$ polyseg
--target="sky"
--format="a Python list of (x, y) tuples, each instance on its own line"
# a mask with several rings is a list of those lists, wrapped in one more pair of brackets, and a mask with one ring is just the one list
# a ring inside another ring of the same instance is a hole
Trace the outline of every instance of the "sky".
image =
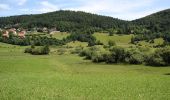
[(55, 11), (60, 10), (68, 10), (79, 11), (83, 11), (96, 14), (108, 16), (125, 20), (132, 20), (140, 18), (159, 11), (170, 8), (170, 0), (0, 0), (0, 17), (9, 16), (19, 15), (26, 14), (38, 14)]

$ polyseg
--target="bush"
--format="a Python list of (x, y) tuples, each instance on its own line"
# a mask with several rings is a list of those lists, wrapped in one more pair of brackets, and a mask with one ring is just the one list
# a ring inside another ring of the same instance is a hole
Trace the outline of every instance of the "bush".
[(157, 51), (155, 52), (160, 55), (166, 64), (166, 65), (170, 65), (170, 48), (166, 47), (162, 49), (160, 49)]
[(115, 41), (109, 40), (108, 43), (109, 46), (112, 47), (110, 46), (115, 46), (116, 45)]
[(42, 51), (40, 50), (43, 50), (39, 47), (35, 48), (33, 48), (31, 54), (36, 55), (42, 55)]
[(98, 40), (97, 42), (96, 40), (96, 45), (103, 45), (103, 43), (102, 42)]
[(88, 59), (92, 59), (94, 53), (95, 54), (97, 52), (101, 52), (105, 50), (103, 47), (104, 46), (94, 46), (92, 47), (86, 48), (83, 50), (82, 51), (80, 54), (80, 56), (85, 56), (87, 60)]
[(49, 54), (50, 51), (49, 46), (36, 47), (32, 47), (31, 45), (31, 48), (27, 48), (25, 49), (25, 53), (29, 53), (33, 55), (45, 55)]
[(84, 47), (78, 46), (80, 47), (76, 47), (73, 51), (70, 52), (73, 54), (80, 54), (82, 52), (83, 48)]
[(142, 64), (144, 61), (144, 54), (143, 56), (142, 52), (140, 52), (136, 47), (135, 49), (131, 49), (126, 52), (126, 56), (125, 60), (127, 63), (134, 64)]
[(106, 62), (106, 56), (104, 56), (109, 54), (109, 52), (105, 51), (98, 51), (92, 54), (92, 61), (97, 63), (102, 62)]
[(106, 55), (110, 58), (106, 60), (108, 60), (108, 63), (120, 63), (125, 61), (125, 49), (121, 47), (116, 46), (114, 47), (113, 47), (110, 49), (111, 55)]
[(155, 54), (151, 54), (147, 56), (145, 60), (146, 64), (146, 65), (153, 66), (165, 66), (166, 64), (162, 58), (159, 54), (153, 53)]
[(103, 54), (102, 56), (101, 52), (94, 52), (92, 57), (92, 61), (95, 62), (103, 62), (104, 61)]
[(170, 64), (170, 48), (166, 47), (165, 48), (159, 49), (158, 49), (152, 54), (146, 57), (146, 63), (147, 65), (156, 66), (169, 66)]
[(32, 49), (30, 48), (26, 48), (24, 52), (25, 53), (32, 53)]
[(41, 48), (42, 55), (43, 54), (49, 54), (50, 50), (48, 45), (44, 46)]
[(61, 55), (66, 54), (64, 53), (68, 51), (64, 48), (61, 48), (57, 50), (58, 54)]

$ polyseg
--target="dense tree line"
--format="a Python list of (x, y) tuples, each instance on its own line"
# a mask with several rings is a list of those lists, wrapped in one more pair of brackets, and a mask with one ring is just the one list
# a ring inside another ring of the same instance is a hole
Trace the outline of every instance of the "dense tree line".
[(166, 32), (170, 32), (170, 27), (169, 29), (170, 25), (170, 9), (166, 9), (168, 10), (161, 11), (156, 13), (143, 18), (132, 21), (134, 25), (139, 26), (145, 27), (145, 28), (149, 30), (153, 33), (158, 33), (160, 32), (165, 34)]
[(140, 41), (143, 41), (144, 40), (148, 42), (153, 43), (154, 41), (154, 39), (161, 38), (163, 38), (165, 42), (164, 41), (165, 45), (164, 43), (165, 46), (169, 44), (170, 42), (170, 34), (168, 31), (166, 34), (160, 33), (154, 33), (140, 34), (136, 35), (131, 38), (131, 43), (134, 44)]
[(51, 38), (44, 36), (38, 36), (34, 35), (30, 36), (26, 36), (25, 38), (21, 38), (12, 34), (11, 35), (10, 33), (9, 38), (0, 37), (0, 42), (11, 44), (16, 45), (25, 46), (32, 45), (30, 44), (35, 43), (33, 44), (37, 46), (52, 45), (63, 45), (65, 42), (61, 40), (59, 40), (55, 38)]
[(39, 27), (44, 27), (51, 28), (55, 27), (59, 30), (62, 31), (66, 31), (73, 32), (77, 30), (81, 29), (85, 30), (90, 28), (103, 29), (101, 30), (112, 28), (116, 29), (119, 28), (126, 26), (127, 23), (128, 25), (127, 21), (119, 20), (120, 19), (115, 19), (111, 17), (102, 16), (94, 14), (87, 13), (78, 11), (79, 12), (71, 11), (64, 11), (60, 10), (60, 11), (53, 12), (44, 14), (30, 15), (15, 16), (7, 17), (1, 17), (0, 20), (0, 27), (4, 28), (5, 27), (20, 27), (28, 29)]
[(27, 48), (25, 49), (25, 53), (29, 53), (33, 55), (45, 55), (49, 54), (50, 50), (48, 45), (36, 47), (33, 45), (35, 44), (31, 45), (31, 48)]
[(79, 31), (75, 32), (71, 34), (69, 34), (71, 35), (64, 39), (65, 42), (75, 41), (88, 42), (89, 46), (94, 46), (96, 43), (96, 38), (92, 35), (93, 33), (93, 31), (87, 31), (89, 32), (85, 31), (85, 32), (84, 32)]
[(164, 34), (170, 31), (169, 26), (170, 28), (170, 19), (169, 21), (170, 15), (170, 9), (168, 9), (148, 16), (143, 18), (132, 21), (126, 21), (117, 19), (110, 17), (87, 13), (78, 11), (79, 12), (73, 11), (64, 11), (62, 10), (54, 12), (42, 14), (32, 15), (10, 16), (12, 17), (1, 17), (0, 20), (0, 28), (9, 27), (24, 28), (30, 30), (34, 28), (41, 28), (46, 27), (50, 29), (50, 28), (54, 28), (54, 27), (61, 31), (65, 31), (74, 32), (78, 30), (86, 30), (90, 28), (96, 30), (94, 31), (108, 30), (111, 34), (115, 33), (122, 34), (131, 34), (129, 33), (138, 34), (147, 33), (148, 31), (151, 33), (158, 33), (160, 32)]
[(128, 64), (143, 64), (151, 66), (169, 66), (170, 64), (170, 48), (166, 47), (160, 49), (156, 49), (154, 52), (150, 53), (149, 54), (144, 52), (142, 49), (138, 48), (130, 48), (126, 49), (121, 47), (115, 46), (109, 47), (111, 48), (104, 49), (103, 47), (99, 46), (93, 46), (93, 47), (82, 49), (82, 50), (78, 52), (80, 56), (82, 56), (93, 61), (93, 62), (98, 63), (103, 62), (113, 64), (121, 63)]

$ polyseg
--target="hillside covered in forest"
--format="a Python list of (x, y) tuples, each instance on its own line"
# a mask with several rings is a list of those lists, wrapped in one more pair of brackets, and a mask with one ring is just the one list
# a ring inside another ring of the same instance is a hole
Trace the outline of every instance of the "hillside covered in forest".
[(135, 25), (139, 25), (143, 26), (148, 29), (155, 32), (170, 32), (170, 9), (166, 9), (168, 10), (164, 10), (153, 14), (140, 19), (139, 19), (132, 21)]
[(136, 33), (143, 33), (141, 32), (143, 29), (148, 30), (153, 33), (157, 33), (161, 32), (165, 33), (170, 31), (169, 26), (170, 28), (170, 9), (166, 9), (168, 10), (161, 11), (150, 15), (140, 19), (138, 19), (131, 21), (126, 21), (115, 18), (110, 17), (106, 16), (102, 16), (100, 15), (87, 13), (79, 11), (63, 11), (63, 10), (47, 13), (43, 14), (31, 15), (24, 15), (16, 16), (4, 17), (0, 17), (0, 26), (1, 28), (8, 27), (21, 27), (26, 29), (41, 28), (45, 27), (50, 28), (54, 28), (54, 27), (61, 31), (66, 31), (73, 32), (79, 30), (84, 30), (91, 29), (95, 31), (112, 29), (113, 30), (117, 30), (117, 32), (125, 34), (131, 33), (133, 29)]
[(110, 17), (102, 16), (94, 14), (87, 13), (78, 11), (79, 12), (71, 11), (65, 11), (59, 10), (61, 11), (52, 12), (43, 14), (31, 15), (12, 16), (10, 17), (1, 17), (0, 20), (0, 26), (1, 28), (6, 27), (22, 27), (28, 29), (29, 29), (37, 27), (44, 27), (51, 28), (56, 27), (58, 30), (63, 31), (74, 31), (78, 29), (85, 29), (89, 28), (98, 29), (104, 29), (115, 28), (115, 29), (123, 27), (124, 25), (127, 26), (127, 21), (125, 21), (117, 19)]

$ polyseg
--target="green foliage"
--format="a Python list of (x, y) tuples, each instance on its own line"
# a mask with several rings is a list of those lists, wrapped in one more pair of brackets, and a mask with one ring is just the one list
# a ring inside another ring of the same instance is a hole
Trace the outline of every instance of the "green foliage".
[(145, 59), (146, 65), (155, 66), (165, 66), (166, 64), (160, 55), (156, 53), (148, 55)]
[(116, 42), (112, 40), (109, 40), (108, 44), (111, 48), (111, 46), (115, 46), (116, 44)]
[(125, 61), (130, 64), (142, 64), (144, 61), (144, 56), (142, 52), (140, 52), (137, 48), (133, 48), (131, 49), (126, 51), (126, 56)]
[(23, 46), (27, 46), (31, 44), (33, 41), (34, 45), (38, 46), (49, 45), (63, 45), (65, 42), (63, 40), (59, 40), (55, 38), (49, 38), (45, 36), (33, 36), (35, 35), (31, 36), (27, 36), (24, 38), (20, 38), (11, 34), (10, 33), (9, 38), (2, 38), (1, 37), (0, 42), (2, 42), (10, 44), (18, 45)]
[[(0, 20), (1, 25), (0, 26), (1, 27), (9, 26), (10, 27), (16, 27), (16, 24), (18, 25), (17, 27), (22, 27), (30, 30), (36, 28), (36, 27), (41, 28), (45, 27), (49, 28), (53, 28), (55, 27), (62, 32), (68, 32), (66, 31), (73, 32), (71, 31), (75, 32), (77, 30), (87, 30), (92, 29), (96, 31), (98, 31), (111, 28), (119, 28), (126, 24), (128, 22), (121, 20), (112, 18), (112, 17), (101, 16), (99, 15), (82, 12), (78, 11), (79, 12), (73, 11), (65, 11), (62, 10), (58, 11), (44, 14), (32, 15), (13, 16), (11, 17), (1, 17)], [(18, 24), (19, 22), (19, 26)]]
[(1, 38), (3, 34), (1, 30), (0, 32), (0, 36)]
[(91, 59), (93, 60), (91, 61), (98, 63), (107, 61), (106, 60), (105, 54), (106, 55), (110, 53), (106, 51), (96, 51), (98, 52), (94, 52)]
[(64, 48), (59, 48), (57, 51), (59, 55), (61, 55), (65, 54), (67, 50)]
[(170, 48), (166, 47), (164, 48), (162, 48), (157, 50), (152, 54), (146, 57), (146, 63), (147, 65), (158, 66), (169, 66), (170, 64)]
[(50, 51), (49, 46), (45, 45), (47, 46), (37, 47), (32, 47), (31, 45), (31, 48), (27, 48), (25, 49), (25, 53), (29, 53), (33, 55), (45, 55), (49, 54)]
[(83, 48), (84, 47), (79, 46), (75, 48), (71, 53), (74, 54), (80, 54), (82, 52)]
[[(104, 51), (105, 49), (101, 46), (91, 46), (93, 47), (84, 48), (80, 54), (80, 56), (85, 56), (87, 60), (88, 59), (92, 59), (93, 55), (95, 55), (98, 54), (95, 52), (99, 52), (100, 53)], [(96, 53), (96, 54), (95, 54), (95, 53)]]
[(139, 25), (144, 27), (151, 31), (153, 33), (157, 33), (161, 32), (165, 34), (165, 32), (166, 32), (170, 31), (170, 27), (169, 29), (170, 23), (170, 19), (169, 21), (170, 15), (170, 9), (166, 9), (168, 10), (161, 11), (156, 13), (143, 18), (132, 21), (135, 25)]
[(103, 43), (99, 40), (97, 40), (95, 44), (98, 45), (103, 45)]
[[(81, 42), (88, 42), (88, 46), (94, 46), (96, 44), (96, 38), (92, 34), (91, 32), (87, 32), (86, 30), (85, 32), (79, 32), (79, 31), (76, 32), (71, 34), (70, 36), (67, 37), (65, 40), (65, 41), (70, 42), (70, 41), (81, 41)], [(87, 33), (86, 33), (87, 32)]]
[(111, 54), (109, 57), (111, 58), (106, 60), (108, 60), (107, 63), (119, 63), (124, 62), (125, 58), (125, 49), (121, 47), (115, 46), (114, 48), (113, 46), (110, 50)]

